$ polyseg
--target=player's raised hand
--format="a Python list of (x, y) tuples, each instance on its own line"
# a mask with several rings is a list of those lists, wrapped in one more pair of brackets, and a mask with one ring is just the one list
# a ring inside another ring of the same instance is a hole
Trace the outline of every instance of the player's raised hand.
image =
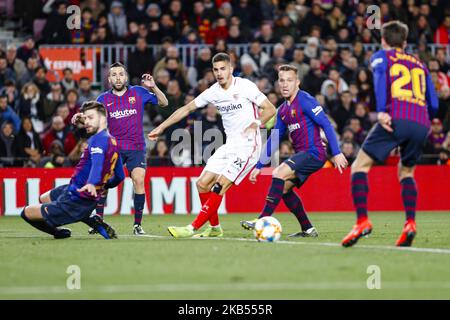
[(156, 141), (161, 134), (162, 136), (163, 131), (159, 126), (154, 129), (148, 134), (148, 138), (152, 141)]
[(154, 88), (156, 84), (153, 77), (151, 76), (152, 75), (147, 73), (142, 75), (141, 80), (142, 85), (143, 85), (149, 88)]
[(388, 113), (384, 112), (379, 112), (377, 116), (378, 120), (378, 121), (383, 128), (387, 131), (389, 132), (393, 132), (392, 123), (392, 119), (390, 115)]
[(81, 193), (82, 192), (88, 192), (91, 196), (96, 197), (97, 197), (97, 192), (95, 186), (92, 184), (86, 184), (86, 185), (79, 189), (76, 190)]
[(339, 153), (331, 159), (335, 167), (336, 168), (338, 169), (341, 174), (342, 174), (343, 170), (348, 166), (348, 162), (345, 156), (341, 153)]
[(71, 121), (72, 125), (84, 124), (84, 117), (83, 113), (77, 113), (73, 115)]
[(249, 181), (254, 184), (255, 183), (257, 182), (257, 177), (261, 172), (261, 170), (260, 169), (254, 168), (251, 173), (249, 177)]

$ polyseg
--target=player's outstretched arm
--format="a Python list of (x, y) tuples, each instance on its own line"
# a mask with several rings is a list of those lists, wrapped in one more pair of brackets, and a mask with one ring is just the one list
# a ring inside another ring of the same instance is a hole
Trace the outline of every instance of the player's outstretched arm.
[(151, 131), (148, 135), (148, 138), (153, 141), (156, 141), (161, 134), (169, 127), (183, 119), (196, 110), (195, 100), (194, 100), (189, 103), (185, 105), (177, 110), (167, 119), (157, 127)]
[(143, 86), (155, 94), (157, 98), (159, 106), (164, 107), (168, 106), (168, 100), (164, 93), (159, 89), (155, 82), (153, 77), (149, 74), (142, 74), (142, 78), (141, 82)]
[(107, 182), (104, 187), (107, 189), (115, 188), (117, 186), (125, 179), (125, 173), (123, 168), (123, 164), (120, 156), (119, 156), (115, 166), (114, 169), (114, 175)]

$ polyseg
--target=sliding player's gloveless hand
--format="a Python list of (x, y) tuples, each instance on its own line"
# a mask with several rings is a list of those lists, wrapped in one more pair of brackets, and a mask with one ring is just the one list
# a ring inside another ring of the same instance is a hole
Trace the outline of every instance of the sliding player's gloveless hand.
[(91, 196), (96, 197), (97, 197), (97, 192), (95, 186), (92, 184), (87, 184), (81, 188), (76, 190), (81, 193), (82, 192), (87, 191)]
[(341, 153), (340, 153), (331, 158), (331, 159), (335, 167), (336, 168), (338, 169), (341, 174), (342, 174), (343, 170), (348, 166), (348, 162), (345, 156)]

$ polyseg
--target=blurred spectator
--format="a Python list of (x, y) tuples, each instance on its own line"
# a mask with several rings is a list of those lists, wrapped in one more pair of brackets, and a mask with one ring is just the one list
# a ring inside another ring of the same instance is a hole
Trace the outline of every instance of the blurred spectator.
[(65, 156), (64, 151), (64, 147), (61, 141), (57, 140), (53, 140), (49, 147), (48, 155), (42, 158), (39, 163), (39, 167), (48, 168), (67, 167), (71, 166), (70, 160)]
[(353, 142), (348, 141), (344, 141), (341, 145), (341, 149), (349, 164), (350, 165), (353, 163), (356, 158), (356, 156), (357, 152), (356, 147)]
[(124, 12), (123, 4), (119, 1), (114, 1), (111, 3), (110, 12), (108, 15), (108, 23), (111, 30), (113, 36), (117, 39), (123, 39), (127, 35), (128, 29), (127, 22), (127, 18)]
[(136, 42), (136, 50), (128, 56), (128, 71), (131, 83), (135, 85), (140, 85), (141, 79), (142, 74), (147, 73), (151, 73), (153, 69), (154, 64), (153, 55), (151, 51), (147, 46), (147, 42), (145, 38), (139, 37)]
[(419, 15), (418, 19), (413, 22), (415, 23), (412, 24), (408, 34), (408, 42), (415, 42), (424, 41), (428, 43), (432, 42), (433, 40), (433, 33), (428, 23), (427, 17), (423, 15)]
[(77, 89), (78, 85), (76, 80), (74, 80), (73, 75), (73, 70), (70, 68), (64, 68), (63, 71), (63, 78), (60, 83), (62, 87), (64, 93), (71, 89)]
[(321, 91), (322, 84), (326, 80), (326, 76), (322, 73), (322, 71), (320, 67), (320, 61), (316, 59), (311, 59), (310, 64), (310, 70), (306, 76), (304, 78), (303, 85), (303, 89), (308, 92), (312, 95), (315, 95)]
[(83, 8), (81, 15), (81, 29), (75, 29), (71, 31), (71, 42), (74, 44), (85, 44), (90, 42), (93, 33), (97, 25), (93, 17), (92, 10), (89, 8)]
[(97, 98), (96, 97), (92, 91), (91, 87), (91, 83), (90, 79), (86, 77), (82, 77), (79, 81), (79, 88), (78, 95), (79, 93), (78, 104), (81, 105), (87, 101), (94, 100)]
[(279, 66), (286, 63), (285, 58), (284, 60), (285, 52), (285, 47), (280, 43), (278, 43), (274, 46), (272, 56), (266, 63), (262, 69), (262, 74), (268, 77), (271, 82), (277, 81), (278, 77), (278, 66)]
[(40, 66), (38, 66), (35, 71), (35, 75), (33, 79), (33, 83), (38, 87), (41, 94), (44, 98), (51, 90), (49, 82), (46, 77), (46, 71), (44, 67)]
[(359, 119), (355, 117), (353, 117), (348, 120), (348, 124), (349, 128), (353, 131), (354, 135), (354, 139), (355, 141), (358, 145), (362, 145), (366, 137), (367, 133), (368, 132), (364, 131), (361, 125), (361, 123)]
[(168, 72), (171, 80), (177, 80), (182, 90), (185, 91), (187, 90), (188, 81), (187, 80), (186, 74), (183, 72), (184, 70), (183, 64), (181, 62), (178, 58), (166, 58), (165, 61), (165, 68)]
[[(219, 113), (214, 105), (209, 104), (201, 118), (202, 124), (202, 137), (208, 136), (207, 131), (209, 131), (209, 136), (219, 136), (224, 138), (225, 134), (221, 118)], [(205, 139), (203, 142), (203, 151), (206, 146), (211, 143)], [(212, 130), (217, 132), (211, 132)]]
[(92, 18), (96, 21), (99, 19), (100, 15), (100, 14), (104, 12), (106, 8), (102, 1), (98, 0), (84, 0), (86, 1), (81, 1), (81, 5), (80, 6), (83, 11), (85, 8), (89, 8), (92, 13)]
[(195, 68), (197, 76), (196, 79), (197, 81), (204, 76), (205, 71), (210, 70), (211, 70), (211, 60), (212, 56), (211, 51), (208, 47), (205, 47), (199, 50), (198, 58), (196, 60), (195, 64)]
[(306, 62), (310, 62), (311, 59), (316, 59), (318, 56), (319, 43), (319, 39), (315, 37), (309, 37), (306, 42), (306, 46), (304, 50), (304, 53), (307, 59)]
[(298, 34), (298, 29), (294, 24), (287, 14), (282, 14), (279, 18), (275, 23), (274, 33), (274, 37), (276, 41), (281, 41), (282, 37), (286, 35), (290, 35), (294, 40), (298, 39), (299, 33)]
[(331, 111), (332, 118), (336, 121), (338, 128), (338, 132), (341, 133), (345, 126), (348, 119), (353, 115), (354, 111), (354, 107), (352, 102), (351, 95), (349, 91), (345, 91), (341, 94), (339, 103), (334, 107), (332, 109), (332, 113)]
[(158, 43), (160, 43), (161, 39), (165, 37), (169, 37), (176, 41), (179, 39), (179, 34), (176, 29), (175, 24), (170, 15), (168, 14), (163, 14), (160, 19), (160, 23), (158, 35), (159, 35)]
[(65, 99), (66, 103), (65, 105), (68, 107), (69, 111), (69, 116), (68, 122), (65, 121), (67, 125), (70, 123), (70, 118), (71, 120), (72, 116), (79, 112), (80, 105), (78, 103), (79, 98), (77, 90), (73, 89), (66, 91)]
[(73, 149), (76, 145), (76, 140), (74, 135), (71, 131), (69, 127), (65, 125), (64, 121), (61, 116), (54, 116), (52, 119), (51, 127), (44, 133), (42, 139), (43, 145), (45, 152), (50, 153), (51, 146), (54, 140), (58, 140), (63, 146), (64, 155), (68, 155)]
[[(443, 131), (443, 127), (442, 123), (440, 119), (436, 118), (432, 120), (431, 125), (430, 132), (428, 138), (427, 144), (425, 148), (425, 153), (429, 154), (438, 155), (441, 153), (446, 136)], [(431, 162), (436, 163), (436, 160)]]
[(428, 61), (428, 68), (430, 72), (437, 72), (438, 78), (439, 87), (434, 89), (438, 91), (442, 90), (444, 88), (448, 88), (449, 86), (448, 79), (446, 75), (442, 72), (440, 70), (440, 65), (439, 60), (438, 60), (434, 58)]
[(259, 15), (255, 5), (250, 5), (248, 0), (238, 0), (236, 5), (234, 5), (233, 9), (234, 15), (238, 16), (243, 24), (248, 28), (256, 29), (259, 19)]
[(306, 63), (304, 61), (304, 54), (303, 50), (299, 49), (295, 49), (294, 52), (293, 57), (293, 61), (289, 63), (293, 65), (297, 68), (298, 72), (298, 77), (300, 81), (304, 81), (303, 80), (305, 76), (309, 71), (310, 70), (310, 66)]
[(43, 37), (47, 43), (54, 44), (66, 44), (70, 43), (71, 38), (69, 30), (67, 27), (67, 21), (69, 16), (67, 13), (67, 4), (63, 1), (58, 1), (54, 3), (55, 9), (50, 14), (48, 18), (45, 26), (42, 32)]
[(439, 156), (441, 165), (442, 164), (445, 164), (450, 165), (450, 130), (448, 133), (447, 131), (446, 137), (442, 145), (442, 149)]
[(45, 98), (43, 100), (42, 106), (43, 110), (42, 110), (44, 118), (43, 117), (44, 122), (45, 122), (49, 121), (55, 112), (57, 107), (64, 102), (65, 98), (63, 93), (62, 91), (62, 87), (60, 83), (53, 83), (51, 86), (51, 92), (47, 94)]
[(372, 124), (369, 118), (368, 112), (367, 108), (363, 102), (357, 102), (355, 106), (354, 116), (360, 120), (361, 126), (362, 127), (364, 131), (369, 131), (372, 126)]
[(167, 90), (167, 87), (170, 80), (170, 76), (169, 72), (165, 69), (160, 69), (156, 74), (155, 80), (158, 87), (164, 92), (168, 91)]
[(250, 80), (252, 82), (256, 82), (257, 78), (258, 80), (258, 75), (255, 70), (254, 68), (254, 64), (250, 61), (246, 60), (248, 61), (241, 62), (241, 73), (239, 76), (246, 79)]
[(21, 122), (20, 119), (13, 109), (8, 105), (8, 97), (5, 95), (0, 95), (0, 127), (3, 123), (7, 122), (12, 124), (14, 132), (16, 133), (19, 131)]
[(10, 80), (6, 80), (4, 86), (0, 91), (0, 95), (5, 95), (7, 98), (7, 103), (15, 112), (18, 108), (18, 107), (20, 96), (19, 91), (18, 91), (14, 81)]
[(146, 2), (146, 0), (136, 0), (135, 3), (131, 3), (126, 13), (127, 17), (127, 19), (130, 23), (130, 21), (136, 22), (138, 24), (144, 23), (148, 21), (148, 18), (146, 12), (147, 7)]
[(240, 62), (242, 66), (246, 63), (251, 63), (254, 71), (259, 72), (269, 60), (270, 59), (267, 53), (265, 53), (262, 49), (260, 42), (257, 40), (253, 40), (250, 44), (249, 51), (241, 56)]
[(23, 75), (19, 80), (18, 78), (18, 83), (19, 87), (22, 87), (27, 83), (32, 81), (35, 75), (35, 71), (39, 65), (37, 59), (33, 57), (30, 57), (27, 61), (26, 69), (24, 74)]
[(181, 33), (182, 28), (186, 25), (188, 24), (187, 13), (183, 8), (183, 4), (181, 0), (173, 0), (170, 2), (169, 9), (169, 13), (171, 17), (175, 24), (175, 28), (177, 33)]
[(272, 24), (268, 22), (266, 22), (261, 24), (260, 29), (259, 35), (257, 38), (257, 39), (260, 43), (265, 44), (274, 43), (275, 41), (273, 35), (273, 31)]
[(8, 122), (4, 122), (1, 126), (0, 137), (0, 166), (5, 167), (14, 167), (14, 156), (15, 158), (14, 150), (14, 129), (12, 124)]
[[(179, 52), (177, 48), (173, 45), (169, 45), (165, 51), (166, 51), (162, 58), (157, 62), (153, 70), (153, 75), (157, 75), (159, 70), (163, 69), (167, 69), (167, 61), (169, 58), (173, 58), (178, 59), (179, 57)], [(186, 73), (186, 69), (184, 65), (185, 64), (179, 63), (177, 61), (178, 73), (181, 74), (185, 75)]]
[(301, 24), (302, 28), (302, 35), (309, 35), (311, 31), (312, 27), (316, 26), (320, 28), (322, 35), (323, 36), (327, 35), (329, 30), (329, 22), (323, 16), (324, 12), (318, 3), (313, 3), (310, 11), (306, 15)]
[(20, 100), (18, 108), (18, 114), (20, 118), (30, 117), (33, 123), (33, 126), (38, 133), (42, 132), (44, 128), (44, 123), (45, 115), (44, 115), (40, 97), (40, 91), (38, 87), (33, 83), (31, 82), (26, 84), (22, 87)]
[(328, 79), (323, 82), (321, 88), (321, 94), (326, 96), (325, 91), (327, 86), (331, 84), (335, 87), (337, 93), (340, 94), (345, 91), (348, 91), (348, 84), (341, 78), (339, 73), (336, 68), (333, 68), (329, 70), (329, 75)]
[(14, 44), (10, 44), (7, 48), (6, 55), (7, 65), (14, 73), (15, 79), (19, 79), (22, 78), (26, 71), (26, 67), (24, 62), (22, 60), (18, 59), (17, 58), (17, 49), (15, 45)]
[(43, 153), (43, 147), (38, 133), (34, 129), (31, 119), (27, 117), (23, 118), (21, 127), (19, 132), (14, 141), (15, 153), (16, 157), (24, 159), (19, 159), (18, 166), (36, 166), (40, 161), (41, 157)]
[(165, 140), (161, 139), (156, 142), (155, 146), (151, 149), (148, 156), (147, 165), (150, 167), (173, 166), (173, 164), (170, 157), (169, 149)]
[(15, 80), (15, 76), (14, 71), (7, 66), (7, 61), (5, 57), (0, 56), (0, 88), (2, 88), (5, 84), (6, 81), (10, 80), (14, 81)]
[(442, 23), (436, 31), (434, 35), (434, 42), (440, 44), (450, 44), (449, 38), (450, 32), (450, 15), (447, 14), (444, 19)]
[(19, 47), (17, 51), (17, 58), (21, 59), (23, 62), (27, 63), (30, 58), (38, 59), (39, 57), (38, 51), (35, 47), (35, 42), (32, 36), (27, 36), (22, 46)]

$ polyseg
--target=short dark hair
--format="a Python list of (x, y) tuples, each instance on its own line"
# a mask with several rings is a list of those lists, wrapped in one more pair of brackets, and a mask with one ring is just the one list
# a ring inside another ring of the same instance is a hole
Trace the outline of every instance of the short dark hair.
[(384, 23), (381, 29), (381, 35), (388, 45), (395, 48), (403, 48), (403, 44), (407, 39), (409, 30), (407, 25), (397, 20)]
[(95, 110), (101, 114), (106, 117), (106, 110), (103, 104), (99, 102), (95, 101), (91, 100), (93, 101), (87, 101), (83, 103), (80, 109), (81, 112), (84, 113), (88, 110)]
[(121, 67), (125, 69), (123, 70), (127, 70), (125, 66), (125, 65), (120, 62), (114, 62), (114, 63), (110, 65), (109, 69), (110, 69), (117, 67)]
[(231, 59), (229, 55), (226, 53), (221, 52), (214, 55), (212, 59), (212, 63), (215, 63), (223, 61), (230, 63), (231, 63)]
[(285, 71), (292, 71), (296, 74), (298, 74), (298, 68), (296, 66), (288, 64), (284, 64), (280, 66), (279, 65), (278, 72)]
[(67, 67), (63, 69), (63, 73), (67, 72), (65, 71), (71, 71), (69, 72), (73, 73), (73, 70), (71, 68)]

